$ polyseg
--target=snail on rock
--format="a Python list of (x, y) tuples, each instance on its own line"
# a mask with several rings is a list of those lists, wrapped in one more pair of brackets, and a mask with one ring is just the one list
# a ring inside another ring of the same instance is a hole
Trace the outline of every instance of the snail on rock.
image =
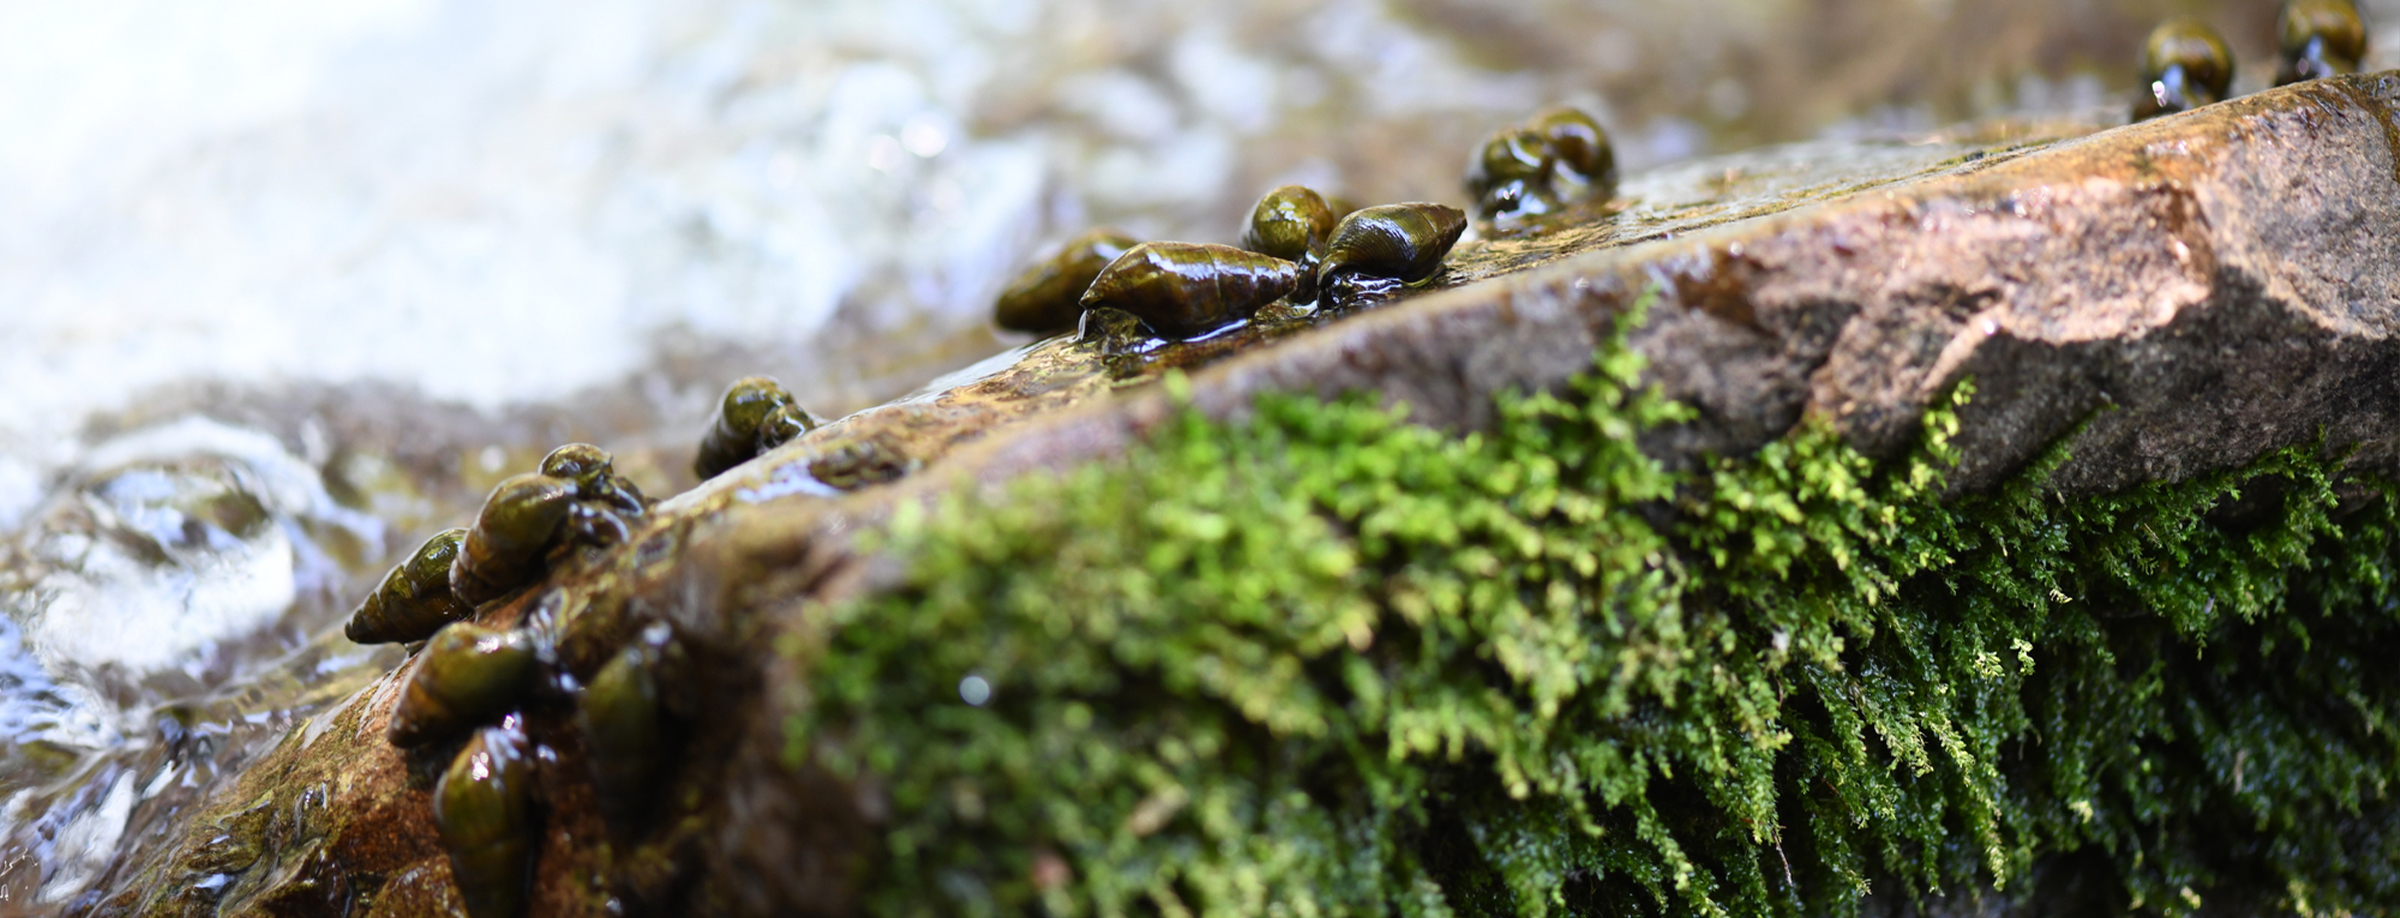
[(513, 715), (500, 725), (477, 730), (433, 788), (433, 821), (449, 858), (460, 897), (470, 918), (515, 918), (525, 913), (535, 829), (528, 741)]
[(344, 631), (349, 640), (363, 644), (418, 641), (428, 638), (445, 625), (473, 614), (473, 607), (457, 598), (450, 589), (449, 572), (468, 530), (457, 528), (440, 532), (422, 544), (409, 558), (394, 567), (351, 615)]
[(693, 470), (700, 479), (707, 480), (820, 425), (822, 421), (797, 405), (776, 379), (764, 376), (750, 376), (735, 381), (724, 394), (698, 449)]
[(1299, 185), (1285, 185), (1271, 190), (1257, 202), (1242, 236), (1242, 247), (1250, 251), (1298, 263), (1302, 272), (1302, 284), (1295, 297), (1303, 300), (1312, 298), (1315, 267), (1341, 215), (1328, 200), (1312, 189)]
[(1468, 167), (1465, 182), (1481, 218), (1504, 225), (1556, 212), (1585, 201), (1605, 201), (1615, 193), (1618, 173), (1610, 137), (1590, 115), (1576, 108), (1561, 106), (1543, 110), (1522, 124), (1497, 131), (1477, 150)]
[(2278, 18), (2280, 60), (2276, 80), (2277, 85), (2357, 72), (2367, 50), (2367, 32), (2358, 10), (2350, 0), (2287, 0)]
[(475, 606), (496, 599), (541, 577), (552, 549), (569, 540), (596, 545), (614, 544), (627, 538), (631, 530), (618, 510), (603, 501), (585, 499), (575, 481), (536, 473), (525, 473), (502, 480), (492, 491), (465, 538), (450, 571), (450, 590), (461, 600)]
[(2165, 21), (2151, 32), (2144, 45), (2141, 73), (2142, 90), (2133, 110), (2134, 121), (2185, 111), (2226, 99), (2235, 73), (2232, 59), (2224, 40), (2207, 24), (2187, 18)]
[(603, 816), (620, 839), (637, 838), (647, 826), (660, 796), (654, 784), (665, 773), (672, 746), (668, 741), (670, 725), (662, 691), (661, 669), (670, 658), (681, 659), (670, 628), (657, 623), (645, 629), (595, 674), (583, 690), (576, 719), (583, 734)]
[(391, 744), (407, 749), (499, 720), (503, 714), (519, 706), (540, 675), (540, 664), (531, 638), (522, 631), (501, 632), (469, 622), (457, 622), (439, 631), (419, 655), (419, 660), (393, 712), (388, 732)]
[(1003, 292), (995, 305), (994, 322), (1003, 329), (1047, 334), (1076, 327), (1080, 314), (1080, 297), (1108, 264), (1140, 241), (1112, 228), (1096, 228), (1068, 240), (1048, 258), (1022, 271)]
[(1318, 268), (1317, 286), (1321, 300), (1338, 306), (1352, 305), (1364, 294), (1388, 291), (1399, 286), (1423, 286), (1439, 273), (1443, 260), (1465, 229), (1466, 219), (1463, 210), (1435, 203), (1416, 202), (1365, 207), (1343, 218), (1335, 229)]
[(1080, 302), (1085, 312), (1107, 306), (1132, 314), (1159, 335), (1171, 338), (1189, 338), (1254, 316), (1260, 308), (1299, 289), (1302, 269), (1296, 262), (1224, 245), (1151, 241), (1131, 248), (1110, 263), (1084, 294)]

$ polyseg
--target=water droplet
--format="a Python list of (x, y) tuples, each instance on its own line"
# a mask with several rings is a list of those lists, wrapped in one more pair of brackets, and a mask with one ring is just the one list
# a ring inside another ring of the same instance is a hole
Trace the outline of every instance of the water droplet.
[(962, 700), (971, 706), (981, 707), (988, 703), (993, 693), (990, 684), (982, 676), (970, 674), (961, 680), (957, 689)]

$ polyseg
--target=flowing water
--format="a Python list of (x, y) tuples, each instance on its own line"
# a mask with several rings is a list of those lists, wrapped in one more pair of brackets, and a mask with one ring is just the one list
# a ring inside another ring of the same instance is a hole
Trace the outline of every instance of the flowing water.
[(690, 449), (715, 397), (733, 376), (773, 373), (821, 415), (864, 408), (1018, 343), (983, 323), (994, 292), (1043, 245), (1099, 222), (1146, 237), (1228, 241), (1259, 191), (1295, 180), (1362, 200), (1461, 200), (1457, 176), (1477, 138), (1547, 103), (1582, 104), (1616, 132), (1621, 163), (1635, 171), (1761, 142), (1916, 133), (1964, 117), (2120, 103), (2141, 31), (2169, 10), (2208, 14), (2249, 61), (2264, 54), (2273, 4), (1758, 0), (1427, 0), (1218, 3), (1157, 0), (586, 0), (582, 2), (33, 0), (0, 11), (0, 295), (0, 761), (0, 915), (53, 914), (95, 889), (253, 755), (401, 658), (342, 639), (339, 621), (379, 573), (432, 531), (467, 520), (487, 487), (568, 439), (601, 443), (653, 495), (688, 488)]

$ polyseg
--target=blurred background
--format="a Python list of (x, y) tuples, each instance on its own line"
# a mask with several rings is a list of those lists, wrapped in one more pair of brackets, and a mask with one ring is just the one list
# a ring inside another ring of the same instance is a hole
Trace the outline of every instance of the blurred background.
[[(1214, 4), (1189, 0), (525, 0), (504, 4), (447, 0), (14, 0), (0, 8), (0, 649), (0, 915), (47, 914), (114, 882), (183, 806), (259, 748), (399, 659), (340, 639), (337, 622), (383, 569), (436, 529), (465, 522), (488, 485), (570, 438), (603, 444), (656, 497), (690, 486), (689, 453), (716, 397), (734, 376), (767, 372), (828, 417), (877, 403), (1013, 344), (985, 322), (997, 289), (1046, 245), (1101, 222), (1148, 237), (1230, 242), (1259, 192), (1296, 181), (1365, 201), (1464, 201), (1459, 174), (1478, 139), (1548, 103), (1580, 104), (1610, 127), (1629, 171), (1788, 139), (1904, 137), (1979, 116), (2125, 106), (2141, 36), (2165, 15), (2200, 15), (2226, 33), (2255, 88), (2270, 67), (2274, 0), (1680, 0), (1346, 0)], [(2400, 0), (2374, 0), (2369, 21), (2400, 21)]]

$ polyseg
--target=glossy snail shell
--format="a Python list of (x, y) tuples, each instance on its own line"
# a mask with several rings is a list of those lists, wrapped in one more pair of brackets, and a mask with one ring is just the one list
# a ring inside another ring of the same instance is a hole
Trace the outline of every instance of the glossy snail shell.
[(1469, 183), (1498, 183), (1512, 181), (1534, 181), (1541, 177), (1549, 160), (1547, 141), (1540, 131), (1523, 126), (1499, 130), (1480, 148), (1477, 158), (1471, 165)]
[(1191, 243), (1155, 242), (1134, 246), (1109, 264), (1081, 298), (1083, 310), (1112, 306), (1134, 315), (1161, 336), (1184, 339), (1251, 317), (1263, 306), (1289, 294), (1300, 286), (1300, 267), (1294, 262), (1229, 246)]
[(433, 790), (433, 820), (449, 859), (462, 902), (470, 918), (515, 918), (525, 913), (535, 827), (526, 737), (512, 722), (479, 730), (458, 753)]
[(574, 482), (580, 499), (602, 502), (628, 514), (640, 514), (647, 510), (649, 502), (631, 481), (614, 473), (612, 455), (599, 447), (585, 443), (570, 443), (559, 447), (544, 457), (539, 466), (539, 473)]
[(1443, 259), (1465, 229), (1466, 217), (1462, 210), (1435, 203), (1417, 202), (1366, 207), (1345, 217), (1336, 229), (1318, 270), (1320, 290), (1349, 274), (1394, 280), (1410, 285), (1419, 285), (1431, 279), (1440, 269)]
[(778, 408), (793, 403), (792, 397), (772, 377), (754, 376), (736, 380), (724, 395), (699, 448), (694, 464), (695, 475), (705, 481), (758, 455), (759, 430), (766, 418)]
[(757, 452), (762, 454), (782, 445), (819, 426), (822, 422), (809, 412), (795, 404), (786, 404), (776, 408), (761, 421), (757, 436)]
[(1323, 250), (1339, 218), (1326, 199), (1313, 189), (1299, 185), (1284, 185), (1270, 191), (1256, 203), (1242, 237), (1242, 247), (1251, 251), (1291, 261), (1306, 263)]
[(576, 482), (579, 487), (591, 487), (613, 473), (613, 457), (600, 447), (586, 443), (569, 443), (554, 449), (541, 460), (538, 469), (541, 474)]
[(2367, 32), (2358, 10), (2350, 0), (2287, 0), (2278, 18), (2280, 60), (2276, 82), (2281, 85), (2313, 79), (2357, 72), (2367, 50)]
[(656, 675), (660, 652), (655, 647), (639, 643), (624, 649), (603, 666), (583, 691), (577, 718), (585, 737), (603, 814), (620, 838), (636, 837), (645, 826), (657, 796), (653, 787), (664, 755), (662, 713)]
[(458, 622), (440, 630), (424, 648), (393, 712), (388, 734), (393, 745), (408, 748), (450, 736), (463, 730), (492, 722), (518, 705), (533, 688), (541, 670), (533, 641), (522, 631), (501, 632), (469, 622)]
[(1613, 194), (1617, 176), (1613, 147), (1605, 130), (1587, 113), (1573, 107), (1557, 106), (1538, 113), (1528, 122), (1528, 128), (1541, 136), (1551, 156), (1554, 169), (1566, 169), (1573, 179), (1591, 186), (1582, 193), (1586, 196)]
[(1080, 315), (1080, 298), (1108, 264), (1140, 241), (1113, 228), (1094, 228), (1067, 241), (1049, 257), (1020, 273), (996, 300), (994, 321), (1003, 329), (1047, 334), (1075, 327)]
[(420, 545), (410, 557), (394, 567), (353, 613), (345, 627), (345, 635), (354, 642), (366, 644), (424, 640), (447, 624), (471, 615), (474, 608), (453, 595), (448, 576), (467, 530), (458, 527), (438, 533)]
[(1482, 218), (1499, 222), (1545, 214), (1586, 199), (1606, 199), (1614, 194), (1617, 179), (1614, 150), (1606, 131), (1587, 112), (1559, 105), (1539, 112), (1521, 125), (1498, 130), (1478, 148), (1466, 171), (1465, 184)]
[(2233, 60), (2222, 38), (2206, 24), (2192, 19), (2177, 19), (2162, 23), (2151, 32), (2145, 43), (2141, 72), (2142, 92), (2133, 112), (2136, 120), (2187, 110), (2226, 99), (2234, 74)]
[(492, 491), (467, 534), (450, 571), (450, 589), (460, 600), (479, 606), (533, 580), (542, 571), (546, 553), (575, 512), (576, 487), (571, 481), (529, 472), (504, 479)]

